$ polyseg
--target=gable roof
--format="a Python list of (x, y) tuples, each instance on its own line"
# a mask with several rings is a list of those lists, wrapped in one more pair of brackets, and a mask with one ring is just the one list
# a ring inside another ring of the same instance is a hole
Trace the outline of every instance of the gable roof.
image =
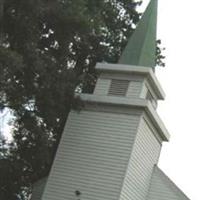
[(155, 165), (154, 170), (152, 176), (152, 178), (149, 191), (147, 198), (149, 200), (189, 200), (189, 198), (175, 185), (163, 171), (156, 166)]

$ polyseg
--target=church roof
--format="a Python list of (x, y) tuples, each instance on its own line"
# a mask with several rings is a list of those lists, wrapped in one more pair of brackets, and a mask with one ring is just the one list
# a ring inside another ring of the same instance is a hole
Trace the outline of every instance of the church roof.
[(150, 200), (189, 200), (189, 198), (175, 185), (163, 171), (156, 166), (155, 165), (154, 170), (152, 176), (151, 184), (150, 187), (148, 197), (147, 199)]
[(151, 0), (145, 12), (136, 28), (128, 42), (128, 43), (123, 52), (119, 60), (119, 64), (124, 64), (140, 66), (153, 67), (155, 67), (156, 42), (156, 38), (157, 16), (157, 0)]
[[(147, 200), (190, 200), (170, 179), (159, 167), (155, 165), (152, 175), (148, 196), (147, 195)], [(41, 179), (33, 185), (33, 193), (31, 199), (32, 200), (41, 200), (42, 195), (47, 181), (47, 177)]]

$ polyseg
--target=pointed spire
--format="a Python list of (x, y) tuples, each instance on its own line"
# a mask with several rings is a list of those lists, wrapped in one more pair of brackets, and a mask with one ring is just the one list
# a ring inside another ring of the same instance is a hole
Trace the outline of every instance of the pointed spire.
[(151, 0), (147, 8), (140, 21), (133, 34), (129, 40), (127, 45), (124, 50), (119, 60), (119, 63), (122, 64), (133, 65), (140, 66), (155, 67), (155, 61), (156, 43), (156, 39), (157, 17), (157, 0)]

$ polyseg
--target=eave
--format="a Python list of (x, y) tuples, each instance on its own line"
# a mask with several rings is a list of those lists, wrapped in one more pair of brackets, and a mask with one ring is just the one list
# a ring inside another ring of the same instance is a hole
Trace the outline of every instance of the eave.
[(149, 101), (144, 99), (128, 99), (124, 97), (104, 96), (95, 95), (91, 94), (81, 94), (80, 96), (83, 101), (86, 102), (104, 105), (112, 105), (122, 107), (141, 108), (143, 108), (151, 120), (153, 124), (157, 130), (160, 136), (163, 141), (169, 141), (170, 135), (164, 124), (155, 110)]

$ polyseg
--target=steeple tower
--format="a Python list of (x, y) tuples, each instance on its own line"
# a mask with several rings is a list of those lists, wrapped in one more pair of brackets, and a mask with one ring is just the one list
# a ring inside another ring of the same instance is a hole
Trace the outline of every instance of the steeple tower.
[(146, 10), (138, 24), (135, 30), (129, 40), (127, 45), (124, 50), (119, 60), (119, 63), (122, 64), (151, 67), (155, 67), (155, 62), (156, 42), (156, 38), (157, 16), (157, 0), (151, 0)]
[[(81, 94), (80, 96), (86, 106), (79, 112), (72, 110), (69, 115), (66, 124), (55, 158), (53, 165), (42, 196), (42, 200), (143, 200), (156, 199), (163, 200), (167, 199), (182, 200), (189, 200), (178, 192), (174, 194), (174, 189), (163, 181), (163, 175), (158, 168), (154, 168), (158, 161), (163, 141), (169, 141), (169, 134), (162, 121), (156, 111), (158, 100), (163, 100), (165, 95), (152, 69), (155, 65), (156, 18), (157, 8), (157, 0), (151, 0), (151, 1), (141, 20), (123, 53), (118, 64), (97, 63), (96, 68), (99, 75), (93, 94)], [(169, 194), (169, 199), (165, 196)], [(160, 191), (160, 185), (163, 191)]]

